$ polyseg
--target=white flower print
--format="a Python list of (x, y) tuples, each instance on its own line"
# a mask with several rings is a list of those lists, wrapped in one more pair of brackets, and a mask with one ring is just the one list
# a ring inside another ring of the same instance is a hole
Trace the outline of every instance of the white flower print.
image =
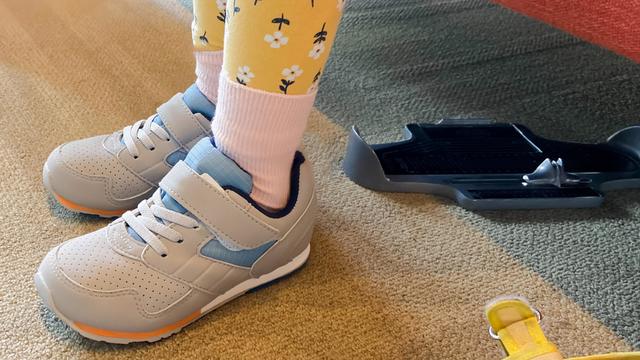
[(299, 66), (300, 65), (293, 65), (289, 68), (284, 68), (281, 73), (287, 81), (293, 81), (298, 77), (302, 75), (303, 71)]
[(346, 1), (346, 0), (337, 0), (337, 7), (338, 11), (342, 12), (345, 5)]
[(216, 3), (218, 10), (224, 11), (226, 8), (227, 1), (225, 0), (216, 0)]
[(250, 71), (250, 67), (245, 65), (246, 66), (241, 66), (239, 67), (236, 75), (236, 79), (240, 84), (245, 85), (251, 81), (251, 79), (255, 77), (255, 75)]
[(303, 71), (299, 65), (293, 65), (289, 68), (284, 68), (281, 73), (283, 77), (280, 81), (281, 81), (281, 85), (279, 85), (279, 89), (286, 95), (289, 87), (289, 86), (294, 84), (296, 79), (297, 78), (302, 75)]
[(283, 45), (286, 45), (288, 42), (288, 38), (284, 36), (282, 32), (278, 31), (275, 31), (272, 36), (271, 34), (267, 34), (264, 36), (264, 40), (269, 43), (271, 48), (279, 48)]
[(325, 49), (324, 43), (317, 43), (319, 44), (315, 44), (311, 50), (309, 52), (308, 56), (314, 59), (318, 59)]

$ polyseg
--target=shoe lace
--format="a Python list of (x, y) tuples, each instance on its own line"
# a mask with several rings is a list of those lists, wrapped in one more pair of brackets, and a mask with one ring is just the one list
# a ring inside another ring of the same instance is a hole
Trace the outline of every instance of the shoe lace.
[(123, 129), (122, 136), (123, 141), (129, 153), (136, 159), (139, 155), (139, 151), (136, 139), (138, 139), (147, 150), (155, 150), (155, 144), (153, 140), (150, 136), (151, 133), (166, 141), (170, 141), (171, 140), (170, 136), (165, 129), (156, 123), (154, 121), (156, 115), (152, 115), (151, 117), (138, 121), (132, 125), (127, 126)]
[(125, 212), (122, 216), (123, 221), (129, 226), (154, 250), (162, 257), (167, 256), (167, 248), (158, 235), (170, 241), (180, 243), (184, 240), (182, 233), (168, 226), (173, 223), (183, 227), (196, 229), (199, 225), (198, 221), (186, 215), (166, 208), (163, 204), (159, 188), (154, 192), (151, 198), (141, 201), (136, 209)]

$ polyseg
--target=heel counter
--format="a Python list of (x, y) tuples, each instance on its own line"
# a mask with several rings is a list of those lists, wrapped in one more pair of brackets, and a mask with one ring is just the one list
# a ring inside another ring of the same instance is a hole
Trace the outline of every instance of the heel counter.
[(317, 214), (317, 206), (315, 193), (311, 197), (306, 208), (298, 220), (289, 231), (255, 262), (250, 271), (253, 277), (258, 277), (286, 264), (305, 250), (310, 243), (312, 237)]

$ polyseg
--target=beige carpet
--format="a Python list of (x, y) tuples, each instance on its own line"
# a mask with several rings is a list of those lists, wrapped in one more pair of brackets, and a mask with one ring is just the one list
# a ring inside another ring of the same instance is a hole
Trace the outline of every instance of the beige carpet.
[(483, 303), (496, 295), (518, 293), (528, 297), (545, 313), (544, 328), (566, 355), (629, 349), (628, 345), (548, 283), (523, 266), (454, 213), (450, 204), (425, 196), (374, 193), (354, 185), (341, 173), (340, 162), (345, 143), (345, 131), (319, 112), (313, 112), (305, 142), (307, 155), (315, 164), (321, 212), (309, 263), (296, 275), (230, 303), (167, 340), (148, 345), (114, 346), (86, 340), (75, 334), (41, 305), (31, 278), (42, 256), (55, 244), (105, 225), (106, 221), (72, 214), (54, 204), (41, 185), (41, 167), (49, 152), (61, 142), (112, 131), (147, 115), (160, 103), (193, 82), (189, 27), (190, 15), (179, 5), (169, 1), (5, 0), (0, 3), (0, 155), (1, 254), (0, 317), (0, 358), (210, 358), (348, 358), (499, 359), (499, 346), (489, 339), (482, 316)]

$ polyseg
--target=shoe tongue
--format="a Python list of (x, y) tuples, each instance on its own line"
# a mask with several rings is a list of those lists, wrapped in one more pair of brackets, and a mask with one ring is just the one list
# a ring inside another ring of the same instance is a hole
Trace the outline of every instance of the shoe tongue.
[[(182, 98), (184, 102), (191, 111), (193, 113), (199, 113), (209, 120), (211, 120), (215, 113), (216, 106), (197, 88), (196, 84), (192, 84), (183, 94)], [(160, 116), (156, 115), (153, 121), (159, 125), (165, 127)]]
[[(236, 164), (233, 160), (228, 157), (215, 147), (211, 138), (203, 138), (191, 149), (184, 161), (188, 166), (199, 174), (206, 174), (210, 176), (222, 187), (231, 187), (243, 193), (247, 194), (251, 193), (252, 187), (252, 179), (250, 175)], [(164, 206), (171, 210), (183, 213), (187, 211), (171, 197), (164, 192), (162, 199)]]
[(209, 121), (213, 118), (215, 111), (216, 107), (198, 88), (196, 84), (192, 84), (183, 94), (183, 100), (187, 106), (194, 113), (199, 113), (206, 117)]

